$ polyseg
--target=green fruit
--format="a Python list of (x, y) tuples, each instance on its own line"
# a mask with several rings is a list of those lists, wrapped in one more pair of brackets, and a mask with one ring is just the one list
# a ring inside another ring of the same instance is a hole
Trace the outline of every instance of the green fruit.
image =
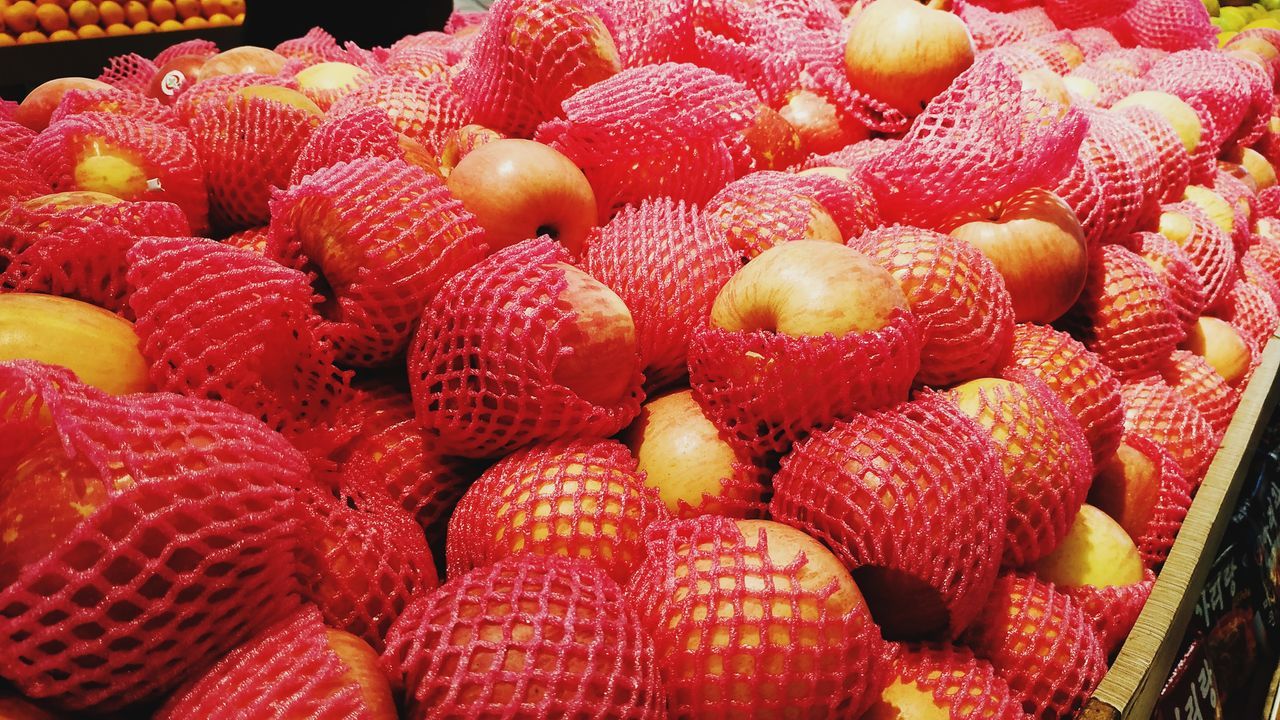
[(1242, 8), (1229, 7), (1227, 8), (1222, 8), (1220, 13), (1218, 27), (1224, 31), (1231, 32), (1238, 31), (1249, 22)]
[(1261, 4), (1270, 12), (1280, 10), (1280, 0), (1262, 0)]
[(1220, 10), (1219, 0), (1201, 0), (1211, 17), (1218, 17)]
[(1234, 37), (1239, 33), (1232, 31), (1218, 33), (1217, 37), (1218, 43), (1218, 47), (1222, 48)]
[(1251, 22), (1243, 28), (1245, 30), (1259, 28), (1280, 29), (1280, 21), (1273, 17), (1268, 16)]

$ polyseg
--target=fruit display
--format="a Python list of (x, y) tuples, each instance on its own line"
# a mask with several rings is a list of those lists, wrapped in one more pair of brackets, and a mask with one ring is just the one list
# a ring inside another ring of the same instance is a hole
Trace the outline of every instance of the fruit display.
[(247, 0), (0, 0), (0, 46), (17, 45), (176, 31), (244, 25)]
[[(1255, 8), (1204, 6), (1197, 0), (758, 0), (503, 0), (382, 48), (363, 48), (318, 29), (270, 48), (182, 41), (154, 57), (116, 56), (97, 78), (58, 78), (0, 105), (0, 611), (0, 712), (24, 717), (289, 718), (1077, 718), (1142, 612), (1238, 407), (1280, 322), (1280, 32)], [(6, 32), (76, 28), (238, 22), (244, 2), (0, 2)]]

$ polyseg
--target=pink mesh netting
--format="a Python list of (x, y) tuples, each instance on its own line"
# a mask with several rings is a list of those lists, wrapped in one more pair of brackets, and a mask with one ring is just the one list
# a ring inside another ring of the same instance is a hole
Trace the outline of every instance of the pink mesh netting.
[(113, 397), (76, 382), (70, 372), (27, 361), (0, 364), (0, 410), (5, 438), (0, 508), (21, 513), (20, 496), (41, 487), (72, 502), (82, 499), (98, 506), (46, 552), (3, 581), (0, 602), (0, 673), (27, 696), (53, 699), (64, 707), (104, 712), (160, 696), (188, 675), (296, 607), (295, 553), (302, 526), (294, 489), (308, 483), (308, 466), (280, 435), (229, 405), (157, 392)]
[(152, 79), (160, 67), (160, 63), (148, 59), (132, 53), (113, 56), (109, 59), (106, 66), (97, 79), (119, 89), (142, 95), (146, 94)]
[(362, 492), (359, 488), (345, 487), (333, 494), (309, 493), (304, 501), (307, 508), (307, 532), (303, 545), (302, 561), (306, 570), (306, 585), (302, 597), (319, 607), (326, 625), (355, 634), (380, 653), (391, 625), (412, 599), (433, 589), (439, 584), (436, 567), (424, 533), (413, 517), (383, 493)]
[(1092, 464), (1088, 442), (1067, 408), (1033, 372), (1010, 366), (1003, 371), (1008, 381), (994, 381), (947, 392), (942, 395), (955, 403), (987, 430), (1008, 481), (1009, 509), (1002, 564), (1007, 567), (1024, 566), (1051, 552), (1065, 536), (1087, 494), (1092, 475)]
[[(1167, 235), (1186, 253), (1202, 282), (1206, 307), (1213, 307), (1224, 299), (1237, 278), (1238, 270), (1232, 239), (1216, 225), (1204, 211), (1190, 201), (1164, 205), (1163, 212), (1169, 217), (1162, 217), (1162, 222), (1177, 219), (1178, 223), (1169, 223)], [(1190, 222), (1183, 222), (1171, 215), (1180, 215)], [(1190, 229), (1184, 236), (1183, 229)]]
[(804, 440), (784, 460), (773, 480), (774, 495), (769, 506), (773, 519), (798, 527), (829, 546), (852, 573), (885, 637), (895, 639), (959, 635), (978, 612), (997, 575), (1003, 550), (1008, 504), (1008, 484), (984, 429), (941, 397), (927, 392), (909, 403), (863, 414)]
[(0, 119), (0, 153), (6, 153), (20, 156), (24, 154), (32, 141), (37, 137), (37, 132), (15, 121)]
[(451, 195), (442, 180), (419, 167), (397, 160), (366, 157), (320, 169), (284, 192), (276, 192), (271, 202), (269, 256), (314, 276), (324, 289), (321, 332), (334, 345), (339, 361), (350, 366), (371, 367), (386, 364), (405, 350), (416, 322), (428, 302), (445, 281), (483, 256), (482, 233), (473, 216)]
[(1044, 383), (1064, 404), (1083, 430), (1095, 464), (1114, 453), (1121, 440), (1124, 418), (1119, 381), (1101, 359), (1067, 334), (1046, 326), (1031, 324), (1020, 324), (1015, 327), (1010, 355), (1012, 363), (1031, 372)]
[(379, 107), (386, 111), (398, 131), (418, 142), (431, 153), (438, 153), (440, 144), (447, 133), (472, 121), (472, 114), (465, 101), (448, 85), (438, 80), (412, 76), (394, 75), (378, 78), (359, 87), (344, 96), (329, 109), (328, 116), (332, 118), (373, 106)]
[(474, 124), (469, 124), (450, 132), (442, 142), (438, 160), (440, 172), (446, 177), (463, 157), (487, 143), (506, 137), (495, 130)]
[(51, 192), (51, 187), (43, 178), (33, 171), (29, 163), (23, 155), (0, 151), (0, 207), (9, 200), (22, 200)]
[(1176, 201), (1182, 197), (1183, 192), (1190, 180), (1191, 158), (1177, 133), (1164, 117), (1147, 108), (1135, 106), (1119, 110), (1119, 116), (1141, 132), (1151, 144), (1155, 159), (1156, 172), (1154, 178), (1146, 178), (1154, 181), (1154, 185), (1147, 188), (1147, 208), (1153, 211), (1155, 203)]
[(1139, 256), (1119, 245), (1106, 245), (1089, 258), (1089, 271), (1084, 289), (1076, 305), (1060, 323), (1101, 359), (1121, 380), (1143, 376), (1160, 364), (1185, 336), (1185, 328), (1179, 320), (1166, 288), (1148, 264)]
[(1247, 252), (1247, 256), (1253, 258), (1261, 268), (1273, 281), (1280, 283), (1280, 242), (1265, 234), (1258, 233), (1256, 242), (1251, 245)]
[(871, 703), (884, 675), (883, 642), (861, 598), (842, 592), (835, 576), (815, 571), (813, 559), (775, 531), (772, 537), (757, 523), (740, 526), (729, 518), (706, 516), (653, 526), (649, 534), (648, 556), (627, 588), (627, 600), (635, 606), (645, 627), (652, 633), (671, 714), (678, 717), (731, 718), (753, 715), (778, 716), (791, 712), (801, 716), (857, 716)]
[(1070, 36), (1072, 41), (1082, 52), (1087, 60), (1091, 60), (1106, 52), (1120, 49), (1120, 44), (1113, 34), (1105, 28), (1099, 27), (1082, 27), (1071, 31)]
[(299, 86), (294, 78), (252, 73), (215, 76), (186, 86), (173, 104), (178, 115), (186, 125), (190, 125), (196, 117), (216, 106), (224, 105), (239, 90), (248, 86), (263, 85), (275, 86), (298, 90)]
[(978, 51), (986, 51), (1025, 40), (1033, 36), (1029, 29), (1014, 16), (1003, 10), (984, 6), (992, 3), (957, 2), (955, 12), (965, 23)]
[(1154, 150), (1151, 145), (1134, 126), (1113, 113), (1097, 110), (1089, 113), (1090, 130), (1081, 145), (1077, 164), (1086, 165), (1094, 172), (1087, 179), (1095, 184), (1099, 194), (1097, 204), (1085, 212), (1074, 201), (1081, 191), (1071, 185), (1078, 170), (1072, 170), (1072, 176), (1059, 183), (1056, 190), (1075, 210), (1091, 246), (1128, 233), (1154, 206), (1159, 199), (1149, 190), (1158, 183), (1158, 168)]
[(1177, 391), (1193, 405), (1216, 431), (1218, 437), (1222, 436), (1231, 420), (1239, 400), (1239, 395), (1213, 368), (1203, 357), (1188, 351), (1179, 349), (1174, 351), (1159, 369), (1160, 375), (1168, 385)]
[(1044, 0), (1044, 11), (1057, 26), (1065, 28), (1079, 28), (1089, 26), (1095, 26), (1112, 19), (1129, 9), (1135, 4), (1136, 0), (1065, 0)]
[[(1145, 85), (1141, 78), (1119, 70), (1098, 60), (1087, 62), (1074, 70), (1066, 76), (1080, 78), (1090, 81), (1098, 91), (1097, 105), (1101, 107), (1109, 107), (1129, 95), (1144, 89)], [(1081, 98), (1073, 101), (1088, 105), (1092, 101)]]
[(155, 99), (132, 92), (118, 89), (94, 90), (81, 90), (73, 89), (64, 94), (61, 101), (50, 116), (50, 125), (75, 114), (101, 112), (116, 113), (182, 130), (183, 125), (172, 108)]
[(348, 378), (333, 367), (333, 349), (318, 335), (318, 320), (312, 309), (313, 293), (302, 274), (271, 261), (256, 253), (198, 238), (146, 238), (129, 251), (130, 306), (136, 314), (141, 351), (149, 362), (151, 380), (158, 388), (190, 396), (220, 400), (253, 415), (292, 438), (334, 421), (335, 410), (349, 394)]
[(739, 266), (732, 250), (700, 209), (677, 200), (658, 198), (627, 207), (588, 239), (582, 262), (584, 269), (619, 295), (631, 311), (636, 326), (637, 342), (647, 389), (652, 390), (675, 383), (687, 374), (687, 351), (696, 329), (708, 319), (715, 296)]
[(387, 112), (380, 107), (365, 107), (342, 115), (326, 117), (317, 127), (300, 153), (293, 169), (291, 185), (299, 185), (307, 175), (341, 162), (353, 161), (359, 158), (374, 157), (386, 160), (400, 160), (421, 166), (430, 172), (435, 172), (435, 161), (422, 147), (399, 132)]
[(156, 55), (153, 61), (158, 68), (175, 58), (185, 55), (195, 55), (207, 58), (211, 57), (219, 52), (217, 44), (207, 39), (197, 38), (187, 40), (170, 45)]
[[(196, 151), (204, 165), (212, 222), (224, 230), (233, 231), (266, 223), (271, 218), (268, 206), (272, 188), (287, 188), (293, 167), (310, 134), (319, 123), (318, 117), (298, 108), (257, 97), (248, 98), (232, 95), (223, 103), (206, 102), (189, 122)], [(190, 97), (193, 91), (187, 91), (182, 99)]]
[(604, 4), (615, 21), (611, 33), (621, 57), (623, 66), (631, 67), (672, 61), (689, 56), (693, 39), (693, 0), (605, 0)]
[(454, 578), (432, 593), (413, 601), (393, 626), (382, 661), (395, 689), (404, 688), (406, 718), (412, 720), (465, 716), (506, 717), (516, 715), (533, 718), (608, 717), (623, 720), (655, 720), (664, 716), (664, 695), (658, 673), (653, 640), (615, 582), (590, 562), (556, 557), (527, 556), (511, 558)]
[(444, 45), (427, 45), (423, 44), (392, 48), (384, 67), (389, 74), (406, 75), (413, 75), (436, 80), (447, 80), (451, 73), (451, 49)]
[(1232, 213), (1230, 235), (1237, 257), (1242, 256), (1253, 242), (1253, 234), (1251, 230), (1256, 194), (1245, 182), (1219, 167), (1214, 177), (1210, 188), (1229, 203)]
[[(1132, 538), (1143, 558), (1144, 565), (1153, 571), (1163, 563), (1173, 544), (1191, 503), (1191, 486), (1183, 476), (1174, 458), (1161, 446), (1140, 432), (1127, 431), (1124, 436), (1123, 444), (1149, 460), (1154, 466), (1154, 474), (1157, 485), (1157, 496), (1156, 503), (1144, 528)], [(1114, 456), (1099, 466), (1099, 475), (1106, 473), (1123, 474), (1122, 460)], [(1090, 503), (1095, 503), (1095, 499), (1091, 492)]]
[[(748, 86), (768, 105), (775, 106), (782, 100), (787, 91), (797, 86), (803, 67), (802, 62), (793, 45), (792, 38), (821, 35), (800, 25), (785, 21), (768, 8), (751, 6), (726, 0), (702, 0), (693, 4), (694, 23), (692, 48), (684, 59), (734, 78)], [(834, 32), (830, 32), (831, 38), (830, 47), (835, 48)]]
[(638, 352), (631, 367), (608, 370), (633, 374), (626, 391), (612, 406), (596, 405), (555, 379), (557, 367), (565, 357), (581, 351), (571, 347), (579, 338), (574, 323), (577, 314), (568, 298), (559, 298), (567, 285), (563, 266), (570, 258), (563, 246), (544, 237), (507, 247), (450, 279), (427, 307), (409, 349), (408, 367), (417, 418), (439, 452), (474, 457), (492, 457), (536, 441), (567, 437), (604, 437), (623, 429), (639, 411), (641, 377)]
[(188, 223), (180, 208), (170, 203), (121, 201), (113, 204), (74, 205), (70, 203), (48, 202), (41, 197), (13, 204), (0, 213), (0, 286), (22, 292), (40, 292), (80, 299), (132, 318), (134, 312), (127, 306), (126, 253), (142, 235), (185, 236), (190, 234)]
[(205, 169), (189, 136), (181, 130), (120, 114), (101, 112), (87, 112), (69, 116), (51, 125), (34, 140), (28, 150), (27, 158), (57, 192), (84, 189), (79, 168), (84, 159), (95, 155), (118, 156), (142, 169), (145, 185), (122, 193), (127, 200), (172, 202), (182, 208), (194, 233), (204, 234), (209, 228), (209, 205), (204, 178)]
[(916, 383), (934, 386), (944, 386), (991, 374), (1006, 361), (1011, 347), (1014, 325), (1012, 301), (996, 268), (978, 249), (966, 242), (928, 230), (896, 226), (866, 233), (849, 242), (850, 246), (869, 255), (893, 275), (906, 295), (912, 314), (918, 320), (922, 342), (920, 369), (916, 377)]
[(274, 48), (275, 52), (287, 58), (304, 60), (308, 65), (331, 61), (347, 61), (347, 54), (338, 44), (334, 36), (319, 27), (312, 27), (303, 36), (282, 41)]
[(620, 584), (625, 584), (644, 556), (644, 531), (653, 523), (669, 519), (669, 512), (654, 488), (647, 486), (628, 448), (615, 440), (566, 440), (537, 445), (514, 452), (487, 470), (467, 491), (450, 518), (447, 536), (448, 574), (451, 578), (511, 556), (549, 555), (573, 557), (592, 562)]
[(1153, 377), (1122, 385), (1125, 408), (1125, 431), (1139, 433), (1146, 436), (1169, 452), (1193, 490), (1198, 487), (1217, 448), (1217, 432), (1191, 403), (1159, 377)]
[(1123, 240), (1121, 244), (1144, 260), (1157, 276), (1168, 292), (1168, 297), (1183, 328), (1189, 328), (1205, 310), (1207, 304), (1204, 285), (1189, 255), (1178, 245), (1159, 233), (1149, 232), (1133, 233)]
[(1107, 671), (1106, 656), (1089, 619), (1066, 594), (1031, 576), (1009, 573), (999, 579), (980, 616), (964, 639), (977, 656), (987, 660), (1008, 683), (1012, 692), (1021, 699), (1024, 711), (1037, 718), (1058, 718), (1075, 717)]
[[(908, 311), (895, 310), (888, 323), (878, 331), (852, 332), (839, 336), (794, 337), (768, 331), (728, 331), (708, 324), (698, 331), (689, 350), (690, 383), (696, 399), (714, 423), (749, 448), (753, 455), (785, 452), (793, 442), (836, 421), (851, 418), (856, 412), (883, 407), (905, 400), (919, 367), (921, 339), (917, 321)], [(771, 388), (763, 394), (759, 388)]]
[[(373, 720), (375, 716), (359, 677), (357, 670), (335, 651), (320, 612), (310, 605), (305, 606), (281, 620), (260, 635), (234, 649), (192, 682), (179, 689), (155, 715), (156, 720), (177, 720), (200, 717), (233, 720), (283, 720), (290, 718)], [(391, 704), (389, 693), (384, 695), (384, 703)]]
[[(1201, 143), (1204, 147), (1196, 155), (1207, 154), (1210, 167), (1217, 152), (1235, 145), (1247, 146), (1262, 135), (1271, 116), (1274, 99), (1271, 82), (1262, 69), (1249, 61), (1216, 51), (1204, 50), (1189, 50), (1169, 55), (1155, 64), (1145, 76), (1151, 88), (1171, 93), (1183, 99), (1194, 109), (1204, 125)], [(1152, 0), (1143, 0), (1143, 4), (1160, 5)]]
[[(968, 648), (944, 643), (891, 645), (892, 670), (890, 675), (893, 682), (909, 685), (932, 695), (934, 703), (952, 718), (980, 718), (984, 720), (1027, 720), (1021, 702), (991, 664), (976, 657)], [(889, 703), (878, 702), (867, 714), (867, 718), (890, 718), (903, 717), (898, 709), (884, 707)]]
[(1131, 585), (1100, 587), (1093, 586), (1065, 587), (1060, 590), (1073, 600), (1082, 613), (1091, 621), (1099, 642), (1105, 655), (1109, 656), (1118, 650), (1132, 629), (1150, 594), (1155, 581), (1155, 573), (1146, 568), (1143, 581)]
[(1121, 15), (1115, 27), (1116, 36), (1125, 44), (1157, 48), (1170, 51), (1197, 49), (1207, 50), (1216, 46), (1216, 28), (1209, 23), (1209, 15), (1203, 4), (1197, 0), (1136, 0)]
[(1280, 282), (1273, 277), (1253, 253), (1247, 252), (1240, 260), (1241, 280), (1260, 289), (1275, 303), (1280, 303)]
[(1280, 312), (1265, 290), (1240, 279), (1234, 284), (1222, 302), (1212, 310), (1213, 314), (1230, 323), (1258, 348), (1263, 348), (1272, 337), (1280, 323)]
[(862, 162), (883, 153), (890, 152), (902, 142), (894, 138), (873, 138), (856, 142), (836, 151), (820, 155), (812, 155), (800, 166), (806, 169), (825, 166), (845, 168), (851, 170), (859, 168)]
[(1051, 186), (1069, 173), (1088, 123), (1082, 113), (1023, 89), (1016, 75), (1000, 62), (979, 60), (943, 93), (932, 100), (894, 151), (877, 156), (864, 163), (885, 221), (935, 228), (958, 213), (1008, 199), (1026, 189)]
[(736, 176), (740, 168), (749, 163), (747, 144), (742, 135), (754, 118), (758, 100), (744, 85), (730, 78), (694, 65), (665, 63), (628, 69), (563, 101), (564, 118), (543, 123), (535, 138), (563, 153), (584, 171), (595, 192), (603, 223), (624, 205), (648, 198), (664, 196), (701, 204)]

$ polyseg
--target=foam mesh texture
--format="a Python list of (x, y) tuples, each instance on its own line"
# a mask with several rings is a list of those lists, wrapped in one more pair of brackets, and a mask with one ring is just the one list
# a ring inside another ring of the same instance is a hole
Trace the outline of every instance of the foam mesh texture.
[(308, 175), (341, 162), (349, 162), (366, 157), (374, 157), (386, 160), (400, 159), (413, 164), (422, 159), (407, 151), (402, 143), (403, 136), (397, 129), (389, 114), (381, 108), (369, 107), (334, 116), (327, 116), (315, 130), (302, 150), (293, 169), (291, 185), (297, 185)]
[(1162, 378), (1153, 377), (1122, 385), (1124, 402), (1126, 430), (1144, 434), (1168, 451), (1193, 489), (1199, 486), (1205, 472), (1217, 449), (1217, 433), (1191, 402), (1167, 384)]
[(1186, 398), (1196, 408), (1215, 431), (1217, 437), (1221, 438), (1230, 423), (1239, 400), (1239, 393), (1226, 382), (1202, 356), (1181, 349), (1174, 350), (1160, 369), (1160, 374), (1167, 384)]
[(1143, 581), (1128, 585), (1099, 587), (1090, 585), (1062, 588), (1063, 592), (1072, 599), (1079, 608), (1090, 620), (1105, 655), (1109, 657), (1118, 650), (1131, 631), (1152, 590), (1156, 577), (1150, 569), (1145, 569)]
[(444, 137), (451, 131), (474, 121), (472, 114), (464, 99), (449, 85), (439, 80), (405, 75), (389, 75), (377, 78), (353, 90), (334, 103), (327, 113), (328, 117), (334, 118), (370, 107), (379, 107), (386, 111), (398, 131), (417, 141), (431, 153), (437, 153)]
[(115, 55), (108, 59), (104, 70), (96, 79), (118, 89), (139, 94), (146, 94), (153, 76), (158, 72), (161, 63), (143, 57), (134, 53)]
[(1166, 559), (1190, 506), (1192, 486), (1183, 475), (1177, 463), (1165, 448), (1140, 432), (1126, 431), (1124, 443), (1147, 458), (1153, 463), (1158, 484), (1157, 502), (1145, 529), (1138, 536), (1133, 538), (1147, 568), (1156, 570)]
[(1222, 301), (1237, 278), (1238, 268), (1234, 247), (1230, 237), (1197, 206), (1188, 201), (1164, 205), (1163, 212), (1181, 214), (1191, 220), (1192, 230), (1180, 246), (1189, 258), (1199, 275), (1203, 286), (1206, 307), (1213, 307)]
[(1191, 258), (1181, 247), (1161, 234), (1153, 232), (1138, 232), (1130, 235), (1120, 243), (1145, 261), (1154, 272), (1166, 290), (1174, 311), (1183, 328), (1190, 328), (1207, 307), (1204, 283)]
[(151, 97), (124, 90), (114, 88), (103, 90), (87, 90), (73, 89), (64, 94), (61, 101), (50, 116), (50, 124), (79, 113), (95, 113), (100, 112), (120, 114), (177, 129), (183, 129), (182, 122), (172, 108)]
[(1258, 286), (1247, 283), (1242, 277), (1233, 285), (1222, 302), (1213, 310), (1213, 314), (1230, 323), (1240, 331), (1256, 348), (1264, 348), (1280, 324), (1280, 312), (1267, 292)]
[(985, 720), (1025, 720), (1022, 703), (991, 664), (977, 657), (967, 647), (940, 642), (898, 644), (892, 646), (892, 681), (910, 685), (932, 696), (934, 703), (948, 713), (948, 718), (969, 718)]

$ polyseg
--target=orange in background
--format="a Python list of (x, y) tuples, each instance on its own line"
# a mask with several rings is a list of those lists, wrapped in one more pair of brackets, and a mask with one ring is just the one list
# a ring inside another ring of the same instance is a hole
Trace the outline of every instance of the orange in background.
[(36, 14), (40, 27), (45, 31), (51, 33), (61, 30), (66, 30), (69, 26), (69, 19), (65, 10), (57, 4), (44, 4), (36, 7)]
[(173, 19), (168, 19), (159, 24), (158, 29), (163, 32), (179, 30), (183, 30), (183, 23)]
[(149, 20), (149, 15), (146, 6), (138, 0), (128, 0), (124, 6), (124, 10), (127, 24), (136, 26), (138, 23)]
[(119, 36), (130, 35), (133, 31), (131, 27), (122, 23), (114, 23), (106, 26), (106, 34), (109, 36)]
[(76, 33), (68, 29), (59, 29), (49, 34), (49, 41), (54, 42), (65, 41), (79, 39)]
[(178, 17), (184, 20), (200, 15), (201, 9), (199, 0), (174, 0), (174, 4), (177, 11)]
[(152, 22), (162, 23), (176, 18), (176, 10), (173, 4), (170, 0), (152, 0), (149, 9)]
[(103, 28), (96, 24), (88, 24), (81, 27), (76, 31), (79, 38), (84, 39), (100, 38), (105, 36), (105, 32)]
[(100, 15), (96, 6), (89, 0), (76, 0), (70, 5), (69, 12), (70, 19), (76, 26), (81, 27), (89, 25), (96, 25), (100, 19)]
[(125, 14), (124, 9), (119, 3), (114, 0), (105, 0), (98, 5), (100, 16), (100, 20), (103, 25), (109, 27), (115, 24), (123, 24), (125, 19)]
[(37, 25), (37, 6), (28, 0), (21, 0), (4, 9), (3, 14), (4, 23), (11, 33), (21, 34), (36, 30)]
[(28, 44), (43, 43), (48, 41), (47, 37), (44, 33), (37, 31), (28, 31), (20, 34), (17, 39), (17, 44)]
[(148, 20), (144, 20), (134, 24), (133, 28), (135, 33), (143, 34), (157, 32), (159, 27), (154, 23)]

